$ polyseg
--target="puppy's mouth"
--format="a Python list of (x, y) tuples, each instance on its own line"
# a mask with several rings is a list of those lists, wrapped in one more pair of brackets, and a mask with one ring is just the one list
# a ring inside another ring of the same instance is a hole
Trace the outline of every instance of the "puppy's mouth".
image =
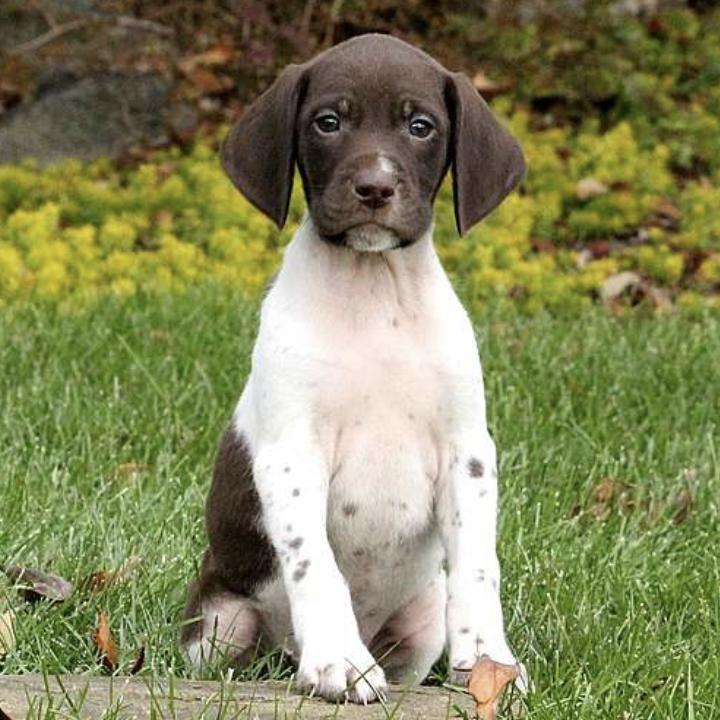
[(412, 240), (401, 236), (394, 230), (384, 225), (374, 222), (367, 222), (352, 226), (339, 233), (323, 236), (326, 240), (334, 244), (348, 247), (359, 252), (381, 252), (405, 247), (412, 244)]

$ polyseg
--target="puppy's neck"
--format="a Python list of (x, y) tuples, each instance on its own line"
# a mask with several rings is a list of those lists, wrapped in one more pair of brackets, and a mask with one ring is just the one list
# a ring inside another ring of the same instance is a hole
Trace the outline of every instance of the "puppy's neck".
[(376, 276), (380, 278), (392, 278), (396, 281), (409, 280), (414, 277), (421, 277), (436, 269), (438, 262), (432, 241), (432, 224), (423, 235), (410, 245), (381, 251), (361, 250), (328, 242), (320, 236), (310, 214), (306, 216), (302, 224), (298, 229), (288, 250), (296, 251), (308, 268), (320, 270), (328, 277), (336, 277), (346, 282), (352, 282), (353, 278), (361, 278), (364, 283)]
[(362, 252), (327, 242), (320, 237), (309, 215), (296, 232), (285, 253), (283, 265), (274, 287), (287, 309), (303, 307), (314, 315), (331, 316), (339, 313), (354, 316), (381, 316), (399, 311), (412, 315), (421, 312), (439, 283), (447, 282), (432, 242), (432, 226), (414, 243), (406, 247), (379, 252)]

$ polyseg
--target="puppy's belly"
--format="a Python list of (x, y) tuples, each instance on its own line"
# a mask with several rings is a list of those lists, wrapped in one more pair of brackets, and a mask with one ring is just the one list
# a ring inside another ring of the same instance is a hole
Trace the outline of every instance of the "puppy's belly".
[(342, 434), (336, 452), (336, 470), (331, 482), (328, 505), (328, 536), (339, 567), (349, 584), (354, 607), (363, 637), (372, 636), (392, 613), (419, 594), (441, 570), (442, 550), (432, 515), (436, 467), (434, 447), (417, 422), (407, 420), (407, 426), (390, 428), (390, 420), (380, 423), (370, 423)]

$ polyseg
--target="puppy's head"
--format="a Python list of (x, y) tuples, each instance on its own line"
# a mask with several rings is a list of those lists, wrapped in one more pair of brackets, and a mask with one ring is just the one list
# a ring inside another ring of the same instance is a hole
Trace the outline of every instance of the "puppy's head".
[(391, 36), (365, 35), (337, 45), (306, 64), (289, 66), (263, 95), (250, 105), (231, 130), (221, 152), (224, 169), (246, 198), (282, 227), (288, 212), (295, 163), (299, 168), (311, 214), (321, 238), (365, 251), (380, 251), (408, 245), (423, 235), (431, 223), (433, 199), (448, 168), (452, 169), (457, 230), (462, 233), (496, 207), (524, 175), (524, 160), (519, 146), (498, 121), (464, 75), (449, 72), (426, 54)]

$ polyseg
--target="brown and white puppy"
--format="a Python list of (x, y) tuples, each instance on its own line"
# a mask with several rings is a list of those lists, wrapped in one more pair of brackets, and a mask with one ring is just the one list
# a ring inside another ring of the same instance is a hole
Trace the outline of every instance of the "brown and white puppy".
[(500, 572), (495, 550), (497, 495), (495, 447), (487, 428), (482, 373), (472, 326), (441, 267), (432, 244), (432, 204), (445, 173), (452, 170), (457, 225), (461, 234), (497, 206), (524, 174), (521, 148), (498, 122), (464, 75), (449, 72), (426, 54), (390, 36), (366, 35), (342, 43), (303, 65), (289, 66), (231, 130), (222, 152), (223, 165), (240, 192), (280, 226), (286, 221), (295, 166), (299, 168), (310, 212), (285, 252), (282, 267), (263, 304), (251, 373), (220, 448), (207, 506), (208, 548), (188, 599), (183, 643), (194, 664), (220, 654), (242, 662), (259, 646), (286, 646), (298, 661), (297, 684), (329, 699), (374, 700), (383, 693), (387, 680), (421, 681), (447, 644), (452, 669), (460, 678), (482, 654), (504, 663), (516, 663), (505, 638), (499, 592)]

